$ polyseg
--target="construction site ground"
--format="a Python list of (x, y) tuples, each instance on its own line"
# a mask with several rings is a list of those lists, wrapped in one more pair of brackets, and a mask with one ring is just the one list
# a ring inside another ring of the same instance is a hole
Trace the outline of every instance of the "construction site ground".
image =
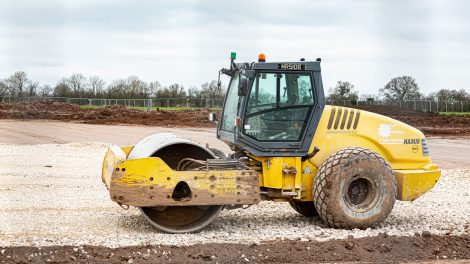
[[(326, 227), (318, 218), (307, 218), (298, 214), (286, 203), (263, 202), (250, 208), (225, 211), (207, 228), (196, 234), (169, 235), (153, 230), (134, 207), (126, 211), (110, 200), (108, 193), (100, 178), (101, 161), (107, 144), (130, 145), (153, 133), (170, 132), (227, 151), (226, 145), (216, 139), (214, 126), (206, 121), (207, 113), (202, 110), (187, 114), (176, 112), (171, 116), (176, 120), (141, 123), (138, 118), (126, 125), (111, 119), (89, 122), (84, 119), (37, 117), (31, 118), (6, 116), (13, 112), (0, 106), (0, 210), (0, 263), (160, 263), (310, 263), (315, 262), (338, 263), (361, 263), (365, 262), (386, 263), (470, 263), (470, 173), (470, 141), (467, 123), (459, 121), (461, 125), (450, 133), (427, 133), (429, 146), (433, 159), (443, 170), (443, 176), (435, 188), (413, 202), (397, 202), (389, 218), (379, 226), (364, 230), (339, 230)], [(184, 115), (193, 115), (199, 112), (195, 123), (184, 120)], [(437, 125), (433, 131), (442, 131), (441, 125)]]

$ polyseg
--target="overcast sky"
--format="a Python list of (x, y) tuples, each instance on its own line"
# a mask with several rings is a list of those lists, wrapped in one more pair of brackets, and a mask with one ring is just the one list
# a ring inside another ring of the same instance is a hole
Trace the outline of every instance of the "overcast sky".
[(340, 1), (336, 0), (314, 1), (243, 1), (143, 1), (121, 0), (43, 1), (0, 0), (0, 78), (4, 78), (18, 70), (26, 71), (31, 78), (45, 84), (55, 85), (60, 78), (75, 73), (100, 76), (108, 83), (115, 79), (136, 75), (146, 81), (158, 81), (164, 85), (180, 83), (188, 87), (216, 79), (218, 70), (229, 65), (230, 51), (237, 51), (239, 61), (255, 61), (259, 52), (265, 53), (268, 61), (322, 58), (322, 69), (325, 89), (334, 86), (337, 80), (351, 81), (361, 93), (375, 93), (393, 77), (407, 75), (415, 77), (422, 91), (429, 92), (444, 88), (470, 90), (470, 1), (461, 0), (423, 1)]

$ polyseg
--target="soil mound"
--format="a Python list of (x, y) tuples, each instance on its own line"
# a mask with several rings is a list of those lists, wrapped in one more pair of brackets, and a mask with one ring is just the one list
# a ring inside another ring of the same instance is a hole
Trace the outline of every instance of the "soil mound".
[(470, 135), (470, 115), (441, 115), (437, 113), (431, 112), (414, 111), (414, 110), (403, 108), (396, 106), (370, 105), (362, 105), (358, 106), (351, 106), (355, 108), (383, 115), (396, 119), (419, 129), (426, 135), (444, 135), (466, 136)]
[(0, 104), (0, 119), (45, 119), (65, 121), (70, 121), (94, 124), (120, 124), (143, 125), (149, 125), (169, 127), (215, 127), (215, 124), (208, 120), (209, 111), (205, 109), (169, 111), (159, 110), (148, 112), (116, 105), (93, 109), (85, 108), (75, 105), (56, 102), (32, 102), (30, 103), (4, 104)]

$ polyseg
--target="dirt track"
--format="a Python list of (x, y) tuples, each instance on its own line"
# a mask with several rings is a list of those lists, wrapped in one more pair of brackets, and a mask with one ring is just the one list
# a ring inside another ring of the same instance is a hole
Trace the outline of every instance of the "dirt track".
[(383, 235), (378, 237), (357, 239), (335, 240), (325, 242), (279, 241), (274, 241), (270, 243), (245, 245), (241, 244), (223, 244), (195, 245), (186, 247), (164, 246), (151, 246), (129, 247), (113, 249), (94, 246), (75, 247), (71, 246), (59, 247), (55, 246), (39, 248), (33, 247), (21, 247), (7, 248), (4, 253), (0, 256), (0, 260), (10, 261), (18, 263), (68, 263), (72, 262), (83, 263), (101, 263), (105, 262), (118, 263), (271, 263), (364, 263), (396, 263), (405, 262), (425, 264), (429, 263), (438, 264), (467, 263), (470, 258), (470, 237), (440, 237), (436, 236), (398, 237), (391, 237)]

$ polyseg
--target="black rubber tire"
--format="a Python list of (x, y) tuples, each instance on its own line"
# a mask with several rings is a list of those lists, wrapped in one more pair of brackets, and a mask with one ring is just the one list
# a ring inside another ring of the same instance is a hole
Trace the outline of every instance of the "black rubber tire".
[(371, 227), (385, 220), (392, 210), (396, 199), (397, 192), (396, 179), (392, 170), (388, 163), (379, 155), (371, 150), (358, 147), (351, 147), (339, 151), (333, 154), (326, 160), (322, 164), (316, 174), (313, 185), (314, 204), (321, 218), (328, 226), (336, 228), (366, 228)]
[(291, 200), (289, 203), (293, 209), (299, 213), (300, 214), (307, 217), (315, 217), (319, 215), (316, 209), (313, 201), (300, 201)]

